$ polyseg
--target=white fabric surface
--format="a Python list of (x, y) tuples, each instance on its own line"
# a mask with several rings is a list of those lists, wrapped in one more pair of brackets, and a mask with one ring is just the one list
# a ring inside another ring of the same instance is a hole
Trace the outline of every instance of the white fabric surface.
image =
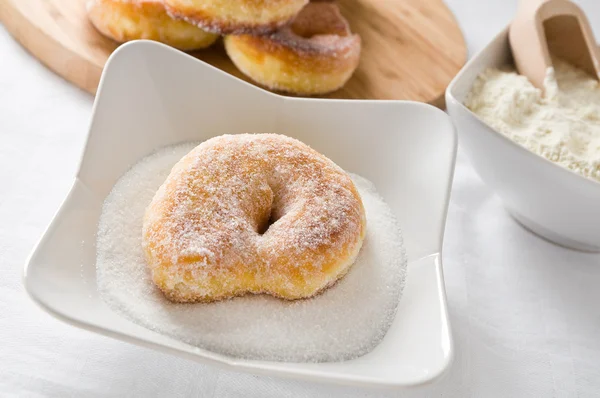
[[(67, 192), (76, 169), (91, 111), (92, 97), (71, 86), (35, 61), (0, 27), (0, 383), (0, 396), (101, 397), (117, 396), (156, 397), (356, 397), (402, 396), (411, 397), (600, 397), (600, 256), (575, 252), (551, 245), (521, 228), (504, 211), (499, 200), (482, 183), (463, 154), (459, 152), (444, 246), (444, 270), (456, 352), (455, 362), (446, 377), (436, 384), (407, 391), (386, 392), (343, 388), (227, 372), (83, 331), (59, 322), (43, 312), (27, 299), (21, 283), (22, 268), (27, 256)], [(471, 53), (482, 47), (510, 20), (515, 8), (515, 1), (451, 0), (450, 4), (464, 29)], [(600, 2), (581, 1), (597, 31), (600, 27)]]

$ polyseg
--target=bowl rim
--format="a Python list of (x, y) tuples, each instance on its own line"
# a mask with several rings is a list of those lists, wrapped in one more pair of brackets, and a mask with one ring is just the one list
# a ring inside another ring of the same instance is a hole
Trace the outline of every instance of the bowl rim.
[[(508, 40), (508, 32), (510, 24), (494, 36), (494, 38), (475, 54), (469, 60), (449, 84), (446, 90), (446, 102), (455, 105), (477, 120), (487, 128), (486, 130), (494, 134), (510, 146), (521, 153), (539, 160), (546, 164), (551, 165), (551, 168), (566, 176), (569, 175), (577, 177), (579, 181), (583, 182), (594, 189), (600, 189), (600, 182), (582, 175), (566, 167), (560, 165), (530, 150), (514, 141), (490, 125), (465, 105), (463, 101), (459, 101), (454, 94), (457, 86), (467, 86), (465, 76), (468, 70), (473, 67), (492, 45), (500, 41)], [(473, 85), (475, 80), (468, 82), (469, 90)]]

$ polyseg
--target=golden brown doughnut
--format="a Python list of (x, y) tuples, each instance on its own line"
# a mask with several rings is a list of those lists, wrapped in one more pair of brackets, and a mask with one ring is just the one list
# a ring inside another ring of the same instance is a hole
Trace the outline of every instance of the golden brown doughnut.
[(169, 13), (175, 17), (183, 19), (211, 32), (223, 34), (238, 34), (243, 33), (262, 34), (271, 32), (286, 24), (307, 4), (309, 0), (164, 0)]
[(88, 16), (91, 22), (100, 33), (118, 42), (123, 42), (140, 39), (145, 39), (157, 41), (185, 51), (201, 49), (209, 46), (217, 40), (218, 35), (206, 32), (184, 21), (174, 20), (167, 14), (162, 1), (156, 0), (90, 0), (87, 4)]
[(357, 256), (366, 232), (366, 219), (361, 199), (350, 177), (332, 161), (299, 141), (285, 136), (273, 134), (221, 135), (202, 143), (177, 163), (146, 209), (143, 227), (143, 246), (153, 281), (170, 300), (177, 302), (208, 302), (249, 293), (264, 293), (286, 299), (297, 299), (310, 297), (330, 286), (347, 272)]
[(282, 28), (275, 33), (267, 36), (233, 35), (225, 37), (225, 46), (227, 53), (237, 68), (253, 80), (270, 89), (284, 91), (301, 95), (311, 95), (328, 93), (342, 87), (352, 75), (358, 65), (361, 47), (360, 36), (351, 33), (347, 21), (343, 18), (335, 4), (325, 2), (309, 3), (293, 21), (291, 25)]

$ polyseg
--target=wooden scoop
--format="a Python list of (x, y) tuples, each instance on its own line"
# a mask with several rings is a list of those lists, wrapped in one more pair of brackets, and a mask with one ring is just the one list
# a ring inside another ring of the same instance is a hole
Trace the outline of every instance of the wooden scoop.
[(516, 16), (510, 27), (509, 34), (509, 39), (518, 72), (527, 77), (536, 88), (544, 89), (543, 84), (547, 69), (552, 66), (550, 53), (584, 70), (597, 79), (600, 75), (600, 70), (596, 45), (591, 28), (584, 12), (575, 4), (567, 0), (521, 0)]

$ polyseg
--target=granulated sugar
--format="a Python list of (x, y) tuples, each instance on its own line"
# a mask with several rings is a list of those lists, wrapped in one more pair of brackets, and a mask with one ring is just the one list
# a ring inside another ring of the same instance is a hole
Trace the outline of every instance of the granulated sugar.
[(249, 359), (303, 362), (317, 362), (347, 360), (370, 352), (383, 337), (394, 319), (403, 288), (406, 272), (406, 260), (399, 225), (394, 215), (369, 181), (357, 175), (351, 175), (361, 195), (367, 216), (367, 234), (359, 256), (347, 275), (323, 293), (310, 299), (294, 301), (285, 301), (264, 295), (249, 295), (210, 304), (177, 304), (169, 302), (153, 284), (145, 262), (141, 240), (142, 222), (145, 210), (158, 188), (165, 180), (174, 164), (193, 148), (194, 143), (164, 149), (144, 159), (127, 172), (117, 183), (105, 201), (99, 225), (97, 247), (97, 282), (102, 298), (115, 310), (134, 322), (157, 332), (214, 352)]

